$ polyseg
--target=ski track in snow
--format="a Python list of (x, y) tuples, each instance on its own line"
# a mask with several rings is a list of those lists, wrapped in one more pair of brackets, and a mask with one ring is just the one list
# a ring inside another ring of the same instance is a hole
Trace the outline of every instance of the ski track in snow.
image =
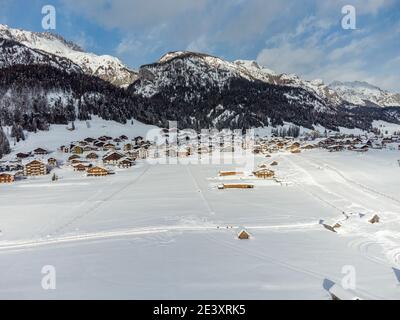
[[(323, 283), (326, 278), (326, 275), (308, 268), (306, 269), (284, 261), (277, 259), (259, 251), (259, 250), (256, 251), (248, 247), (244, 248), (238, 246), (231, 242), (225, 241), (221, 241), (221, 239), (217, 239), (208, 234), (207, 239), (218, 244), (226, 247), (230, 250), (240, 253), (241, 256), (248, 256), (259, 259), (266, 262), (288, 269), (292, 271), (306, 275), (319, 280)], [(356, 291), (361, 294), (368, 299), (372, 299), (383, 300), (383, 297), (378, 296), (358, 286)], [(335, 281), (336, 283), (340, 283), (341, 279), (331, 276), (330, 279)]]
[[(207, 232), (207, 234), (212, 231), (217, 232), (231, 231), (233, 229), (227, 229), (211, 224), (205, 224), (204, 226), (198, 225), (200, 226), (183, 225), (134, 228), (123, 230), (119, 230), (82, 234), (50, 237), (34, 240), (8, 241), (0, 242), (0, 251), (27, 249), (36, 247), (47, 246), (57, 244), (78, 242), (91, 241), (138, 236), (143, 236), (155, 234), (159, 234), (173, 232)], [(318, 222), (312, 223), (300, 223), (281, 225), (256, 226), (247, 228), (249, 231), (254, 230), (278, 230), (301, 231), (309, 229), (319, 229)], [(237, 231), (238, 226), (232, 228)]]
[[(376, 263), (390, 267), (393, 265), (400, 266), (400, 233), (386, 230), (374, 232), (370, 230), (365, 230), (361, 224), (358, 224), (354, 227), (345, 226), (349, 235), (358, 237), (357, 239), (350, 242), (348, 246), (362, 253), (368, 260)], [(351, 187), (351, 188), (368, 196), (372, 194), (376, 202), (373, 209), (367, 209), (372, 205), (369, 203), (359, 207), (367, 206), (366, 211), (375, 212), (380, 212), (379, 208), (384, 208), (387, 200), (391, 200), (396, 207), (400, 209), (400, 201), (391, 196), (381, 192), (347, 177), (344, 173), (330, 165), (319, 160), (306, 158), (298, 154), (296, 159), (301, 159), (317, 169), (331, 171), (342, 179), (346, 185)], [(345, 212), (349, 210), (353, 205), (341, 208), (307, 190), (307, 192), (324, 202), (335, 208), (339, 211)], [(370, 252), (371, 246), (380, 246), (388, 261), (379, 258)], [(292, 159), (286, 158), (290, 164), (300, 169), (310, 177), (312, 177), (309, 171), (294, 163)], [(380, 223), (381, 226), (389, 223), (400, 222), (400, 216), (390, 220), (386, 220)], [(351, 202), (348, 198), (329, 191), (329, 193), (334, 194), (339, 197), (343, 197), (344, 200)], [(321, 187), (322, 186), (314, 181), (315, 186)], [(321, 188), (326, 191), (326, 186)], [(296, 185), (301, 185), (297, 181)], [(304, 184), (302, 184), (303, 189), (304, 191)], [(362, 222), (368, 223), (366, 220)]]
[[(62, 231), (71, 226), (80, 220), (88, 216), (89, 215), (94, 213), (101, 207), (121, 192), (125, 190), (142, 178), (146, 173), (150, 169), (147, 166), (138, 176), (131, 180), (120, 188), (114, 191), (105, 197), (101, 200), (95, 202), (94, 206), (92, 206), (81, 214), (79, 214), (67, 222), (56, 228), (54, 232), (49, 235), (53, 236), (61, 233)], [(84, 202), (77, 207), (81, 207), (87, 204), (92, 198), (89, 198)], [(105, 188), (98, 191), (98, 193), (93, 196), (94, 199), (99, 195), (97, 194), (103, 192)], [(112, 180), (111, 185), (117, 182)], [(77, 211), (79, 212), (79, 208)]]

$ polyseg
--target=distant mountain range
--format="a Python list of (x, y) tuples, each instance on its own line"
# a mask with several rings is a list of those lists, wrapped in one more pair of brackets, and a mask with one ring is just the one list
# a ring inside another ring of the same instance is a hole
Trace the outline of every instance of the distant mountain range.
[(364, 82), (342, 83), (337, 81), (328, 86), (321, 80), (307, 81), (295, 75), (276, 73), (252, 61), (241, 60), (229, 62), (217, 57), (205, 54), (181, 51), (168, 53), (157, 62), (142, 66), (137, 72), (123, 65), (117, 58), (86, 53), (81, 48), (57, 35), (17, 30), (0, 24), (0, 124), (21, 127), (27, 131), (46, 130), (51, 123), (67, 123), (76, 119), (90, 119), (91, 115), (99, 115), (105, 119), (118, 121), (123, 123), (133, 118), (146, 123), (165, 126), (168, 120), (178, 120), (180, 127), (197, 129), (208, 128), (245, 128), (278, 125), (288, 122), (309, 128), (318, 125), (335, 130), (339, 127), (370, 129), (373, 120), (383, 120), (400, 124), (400, 95), (379, 89)]
[(330, 84), (330, 88), (338, 93), (338, 94), (343, 100), (355, 105), (365, 106), (370, 105), (378, 107), (400, 107), (400, 93), (392, 93), (381, 89), (366, 82), (354, 81), (356, 82), (342, 82), (336, 81)]

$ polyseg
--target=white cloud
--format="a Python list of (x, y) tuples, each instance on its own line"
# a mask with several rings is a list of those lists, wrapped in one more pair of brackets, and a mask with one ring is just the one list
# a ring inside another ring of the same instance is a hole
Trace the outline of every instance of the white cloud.
[(93, 38), (89, 36), (83, 31), (80, 31), (78, 35), (73, 38), (72, 40), (83, 49), (85, 50), (89, 50), (95, 47), (95, 42)]
[[(321, 78), (328, 83), (335, 80), (346, 81), (362, 80), (390, 90), (400, 91), (400, 74), (393, 72), (400, 67), (398, 52), (393, 46), (398, 42), (399, 38), (396, 32), (388, 32), (373, 26), (359, 30), (349, 32), (337, 31), (337, 27), (324, 22), (327, 28), (315, 27), (321, 23), (313, 16), (300, 22), (295, 32), (278, 34), (271, 40), (266, 43), (266, 47), (259, 52), (257, 59), (259, 63), (279, 72), (288, 73), (295, 73), (308, 79)], [(382, 3), (375, 3), (376, 10)], [(371, 3), (370, 11), (373, 12)]]
[(312, 70), (317, 69), (323, 57), (323, 52), (317, 48), (307, 47), (309, 48), (299, 47), (294, 47), (289, 44), (283, 44), (282, 46), (274, 48), (269, 48), (263, 49), (257, 57), (257, 61), (262, 65), (264, 65), (278, 72), (285, 73), (285, 72), (301, 74), (307, 74)]

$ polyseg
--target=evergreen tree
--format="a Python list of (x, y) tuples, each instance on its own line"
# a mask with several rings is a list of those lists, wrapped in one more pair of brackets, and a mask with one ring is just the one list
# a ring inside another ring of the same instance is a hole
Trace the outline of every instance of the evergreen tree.
[(19, 124), (15, 123), (14, 123), (11, 130), (11, 137), (15, 138), (15, 139), (17, 143), (21, 141), (22, 139), (23, 141), (25, 140), (25, 136), (22, 128)]
[(5, 133), (4, 132), (2, 127), (0, 125), (0, 158), (1, 158), (5, 155), (9, 153), (10, 153), (11, 149), (10, 150), (10, 145)]

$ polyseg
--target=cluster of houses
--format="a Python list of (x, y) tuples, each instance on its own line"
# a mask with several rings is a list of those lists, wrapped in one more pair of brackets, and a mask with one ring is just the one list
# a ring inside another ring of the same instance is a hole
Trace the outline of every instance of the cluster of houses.
[(116, 138), (106, 136), (102, 136), (96, 139), (92, 138), (88, 138), (71, 144), (67, 146), (64, 145), (59, 147), (59, 151), (65, 154), (70, 154), (66, 162), (76, 171), (81, 172), (87, 172), (87, 176), (104, 176), (114, 173), (108, 167), (129, 168), (135, 165), (136, 159), (145, 159), (147, 156), (147, 150), (150, 144), (145, 142), (142, 137), (137, 137), (130, 142), (127, 136), (123, 135)]
[(57, 152), (52, 152), (40, 147), (28, 153), (19, 153), (15, 155), (15, 160), (0, 162), (0, 183), (11, 183), (17, 180), (35, 176), (41, 176), (49, 174), (54, 168), (62, 166), (69, 167), (78, 172), (84, 172), (89, 176), (105, 176), (114, 173), (112, 167), (121, 168), (129, 168), (135, 165), (136, 159), (145, 159), (148, 155), (148, 150), (150, 143), (146, 141), (141, 137), (137, 137), (131, 140), (127, 137), (123, 135), (116, 138), (106, 136), (102, 136), (96, 139), (89, 137), (81, 141), (73, 142), (67, 146), (63, 145), (58, 148)]
[[(104, 176), (114, 173), (113, 168), (127, 168), (132, 167), (137, 159), (156, 158), (184, 158), (192, 156), (208, 156), (214, 153), (235, 152), (239, 149), (250, 151), (256, 155), (270, 157), (273, 153), (285, 151), (296, 154), (308, 150), (319, 148), (325, 149), (331, 152), (347, 150), (358, 152), (366, 152), (370, 149), (396, 148), (400, 149), (400, 136), (394, 135), (389, 137), (341, 135), (337, 134), (322, 139), (314, 140), (274, 137), (258, 137), (248, 140), (238, 140), (230, 133), (222, 132), (213, 137), (198, 135), (191, 137), (187, 132), (183, 132), (164, 129), (161, 136), (162, 141), (147, 141), (142, 137), (138, 136), (131, 140), (125, 134), (115, 138), (106, 135), (96, 138), (88, 138), (65, 145), (60, 146), (56, 152), (51, 152), (43, 148), (39, 148), (27, 153), (18, 153), (12, 161), (0, 161), (0, 183), (10, 183), (25, 177), (45, 175), (50, 173), (53, 168), (61, 166), (68, 166), (79, 172), (86, 172), (88, 176)], [(278, 164), (272, 163), (267, 166), (255, 169), (253, 175), (258, 178), (268, 179), (274, 176), (274, 172), (269, 167)], [(174, 144), (169, 139), (175, 134)]]
[(367, 152), (371, 149), (377, 149), (379, 150), (391, 147), (392, 149), (396, 146), (399, 151), (400, 149), (400, 136), (392, 135), (394, 136), (381, 137), (375, 136), (371, 137), (361, 136), (350, 136), (338, 135), (336, 136), (329, 137), (318, 142), (318, 147), (321, 148), (326, 149), (331, 152), (335, 152), (347, 150), (357, 152)]
[(343, 134), (335, 134), (326, 138), (310, 141), (301, 139), (297, 141), (290, 137), (286, 138), (277, 137), (277, 138), (259, 138), (253, 148), (254, 153), (259, 154), (268, 154), (280, 151), (288, 151), (292, 153), (300, 153), (304, 150), (309, 150), (317, 148), (325, 149), (331, 152), (345, 151), (345, 150), (357, 152), (366, 152), (371, 149), (379, 149), (377, 150), (388, 148), (400, 150), (400, 136), (396, 135), (383, 137), (377, 136), (359, 136)]

